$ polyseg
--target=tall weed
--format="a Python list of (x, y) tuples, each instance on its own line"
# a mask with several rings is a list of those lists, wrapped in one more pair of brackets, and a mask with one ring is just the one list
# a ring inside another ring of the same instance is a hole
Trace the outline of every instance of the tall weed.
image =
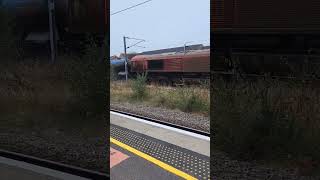
[(205, 108), (206, 108), (208, 104), (202, 99), (199, 96), (196, 89), (192, 88), (179, 88), (177, 91), (176, 103), (178, 108), (183, 111), (186, 112), (196, 112), (201, 111)]
[(132, 96), (134, 98), (138, 100), (140, 100), (144, 98), (148, 95), (147, 92), (147, 87), (146, 89), (147, 81), (147, 73), (142, 73), (144, 74), (138, 74), (136, 79), (133, 80), (131, 84), (131, 88), (133, 93)]

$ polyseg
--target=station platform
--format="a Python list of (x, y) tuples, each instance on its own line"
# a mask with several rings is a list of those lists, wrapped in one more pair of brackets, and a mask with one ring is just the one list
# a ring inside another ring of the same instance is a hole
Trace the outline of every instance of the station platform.
[(207, 137), (160, 125), (117, 113), (110, 112), (110, 117), (110, 169), (110, 178), (114, 180), (135, 179), (143, 180), (158, 179), (172, 180), (183, 179), (210, 179), (210, 139)]
[(46, 168), (31, 164), (6, 158), (4, 157), (0, 157), (0, 179), (3, 180), (67, 180), (65, 179), (72, 180), (88, 180), (88, 179), (62, 172)]

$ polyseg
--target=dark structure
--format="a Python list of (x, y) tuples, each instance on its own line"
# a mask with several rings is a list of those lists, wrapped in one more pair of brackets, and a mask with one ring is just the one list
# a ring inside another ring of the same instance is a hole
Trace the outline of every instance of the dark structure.
[[(102, 43), (107, 26), (107, 0), (55, 0), (55, 26), (56, 36), (60, 46), (70, 47), (75, 47), (79, 46), (80, 42), (87, 38), (87, 34), (91, 36), (98, 42)], [(6, 8), (11, 15), (15, 18), (17, 35), (19, 35), (22, 42), (40, 42), (46, 43), (49, 39), (49, 23), (48, 4), (48, 0), (2, 0), (0, 2), (2, 7)]]
[(212, 36), (214, 44), (214, 52), (215, 58), (213, 63), (214, 71), (224, 73), (231, 73), (236, 71), (245, 74), (270, 74), (276, 76), (298, 76), (302, 75), (313, 76), (319, 76), (320, 31), (320, 1), (313, 0), (297, 1), (284, 0), (280, 1), (275, 0), (263, 1), (239, 0), (214, 0), (212, 6), (213, 10), (211, 26), (213, 34)]

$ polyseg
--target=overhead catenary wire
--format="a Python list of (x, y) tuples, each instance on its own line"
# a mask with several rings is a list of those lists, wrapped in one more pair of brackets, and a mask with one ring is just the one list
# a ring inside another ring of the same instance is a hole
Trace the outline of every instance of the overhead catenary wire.
[(134, 38), (130, 37), (127, 37), (127, 39), (131, 39), (135, 40), (146, 41), (143, 39)]
[(124, 9), (122, 10), (120, 10), (116, 12), (110, 14), (110, 16), (117, 14), (122, 12), (133, 8), (139, 6), (148, 2), (152, 1), (153, 0), (148, 0), (143, 2), (132, 6)]
[(135, 45), (135, 47), (146, 48), (145, 46), (141, 46)]
[[(140, 41), (132, 45), (127, 47), (128, 48), (132, 48), (130, 47), (138, 46), (136, 45), (142, 42), (145, 42), (145, 40), (140, 40)], [(128, 39), (130, 39), (129, 37)]]

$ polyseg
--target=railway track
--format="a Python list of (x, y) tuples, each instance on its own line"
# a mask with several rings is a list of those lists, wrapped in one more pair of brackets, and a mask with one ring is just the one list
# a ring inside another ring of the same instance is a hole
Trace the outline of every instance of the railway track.
[(102, 173), (81, 168), (56, 162), (43, 159), (18, 153), (9, 151), (3, 150), (0, 149), (0, 157), (2, 157), (10, 159), (27, 163), (39, 166), (58, 171), (74, 175), (85, 178), (97, 180), (104, 179), (109, 179), (109, 175), (107, 174)]
[(163, 121), (148, 117), (136, 114), (131, 113), (118, 110), (110, 108), (110, 112), (113, 112), (129, 116), (141, 119), (147, 121), (163, 125), (174, 128), (182, 130), (193, 133), (204, 136), (209, 137), (210, 137), (210, 133), (203, 131), (199, 130), (184, 126), (167, 122)]

